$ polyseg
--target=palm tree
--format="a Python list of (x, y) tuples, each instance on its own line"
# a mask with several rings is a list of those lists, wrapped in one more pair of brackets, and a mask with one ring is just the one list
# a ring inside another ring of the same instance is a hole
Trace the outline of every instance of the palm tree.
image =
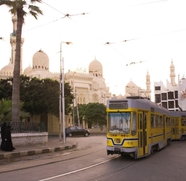
[(30, 5), (29, 3), (28, 8), (29, 12), (27, 13), (24, 9), (24, 8), (27, 4), (26, 0), (13, 0), (15, 1), (7, 0), (0, 0), (0, 6), (3, 5), (9, 6), (11, 14), (16, 15), (17, 15), (17, 29), (15, 33), (14, 31), (16, 38), (16, 45), (15, 60), (13, 76), (12, 96), (12, 121), (19, 122), (20, 120), (20, 96), (20, 67), (21, 49), (21, 45), (22, 31), (22, 27), (24, 22), (24, 18), (28, 13), (32, 15), (36, 19), (39, 14), (43, 14), (39, 7), (32, 5), (37, 2), (41, 3), (41, 0), (30, 0)]
[[(0, 124), (5, 121), (8, 122), (10, 122), (11, 118), (11, 112), (12, 114), (11, 108), (12, 110), (12, 101), (10, 100), (3, 99), (1, 100), (0, 101)], [(30, 117), (30, 114), (29, 113), (22, 110), (23, 105), (23, 101), (22, 103), (21, 101), (19, 109), (20, 111), (20, 116), (22, 119)]]
[(4, 122), (5, 121), (10, 121), (11, 117), (11, 109), (12, 101), (11, 100), (7, 100), (3, 99), (1, 100), (0, 101), (0, 123)]

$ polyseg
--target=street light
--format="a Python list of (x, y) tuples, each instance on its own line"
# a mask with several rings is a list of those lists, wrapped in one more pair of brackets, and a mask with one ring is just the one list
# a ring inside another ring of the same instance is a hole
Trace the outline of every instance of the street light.
[[(77, 72), (74, 72), (73, 75), (73, 97), (75, 95), (74, 92), (75, 92), (74, 79), (74, 74)], [(74, 97), (73, 99), (73, 122), (72, 120), (74, 126)]]
[(77, 99), (76, 94), (77, 96), (76, 91), (75, 92), (76, 104), (77, 112), (78, 124), (79, 127), (80, 125), (80, 121), (79, 114), (78, 101), (78, 97)]
[(63, 143), (66, 143), (65, 126), (65, 108), (64, 91), (64, 59), (62, 57), (62, 44), (64, 43), (68, 45), (73, 43), (71, 42), (63, 42), (63, 40), (60, 44), (60, 86), (59, 103), (59, 120), (60, 118), (59, 123), (59, 137), (60, 141), (62, 140), (61, 135), (62, 129), (61, 129), (63, 124)]

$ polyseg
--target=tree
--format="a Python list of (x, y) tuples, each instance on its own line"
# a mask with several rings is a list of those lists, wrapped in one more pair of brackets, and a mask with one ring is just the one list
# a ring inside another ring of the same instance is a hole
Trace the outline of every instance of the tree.
[[(85, 115), (86, 106), (88, 105), (85, 104), (79, 104), (78, 107), (79, 115), (80, 123), (81, 125), (81, 120), (83, 120)], [(78, 106), (74, 107), (74, 123), (78, 125), (78, 120), (77, 111), (77, 107)]]
[[(15, 34), (16, 38), (16, 47), (15, 60), (13, 76), (12, 96), (12, 121), (18, 122), (19, 120), (20, 122), (20, 112), (19, 108), (20, 102), (20, 67), (21, 49), (21, 45), (22, 31), (22, 27), (24, 22), (24, 18), (28, 13), (24, 10), (24, 6), (26, 6), (27, 4), (28, 3), (24, 0), (13, 0), (15, 1), (7, 0), (0, 0), (0, 6), (3, 5), (9, 6), (11, 14), (16, 15), (17, 15), (17, 30), (16, 32), (12, 32)], [(28, 5), (28, 6), (29, 14), (30, 14), (36, 19), (39, 14), (43, 14), (39, 7), (32, 5), (36, 2), (41, 2), (41, 0), (30, 0), (30, 3), (32, 4)]]
[[(12, 101), (10, 100), (9, 100), (4, 99), (0, 100), (0, 123), (5, 122), (3, 121), (9, 122), (11, 121), (11, 117)], [(21, 119), (29, 117), (29, 113), (26, 112), (22, 110), (23, 103), (21, 101), (20, 105), (19, 110), (20, 108), (20, 117)]]
[[(20, 78), (20, 100), (24, 103), (22, 108), (27, 112), (28, 112), (32, 115), (39, 115), (44, 113), (48, 113), (56, 115), (58, 118), (59, 114), (59, 83), (58, 81), (47, 78), (45, 79), (31, 78), (27, 76), (21, 75)], [(1, 79), (0, 82), (0, 99), (11, 99), (12, 82), (12, 78), (7, 78), (9, 79)], [(67, 115), (72, 112), (72, 107), (71, 107), (73, 100), (72, 88), (70, 87), (69, 83), (65, 83), (64, 88), (65, 92), (64, 97), (65, 95), (65, 114)]]
[(74, 96), (72, 92), (73, 92), (73, 91), (70, 85), (68, 84), (70, 83), (65, 82), (64, 86), (64, 90), (65, 104), (65, 114), (67, 115), (72, 112), (72, 106), (71, 106), (73, 102)]
[(1, 100), (0, 101), (0, 123), (4, 122), (5, 121), (10, 121), (11, 117), (11, 108), (12, 104), (11, 100), (7, 100), (3, 99)]
[(11, 78), (7, 78), (9, 79), (0, 79), (0, 101), (2, 99), (6, 99), (10, 100), (12, 95), (12, 80), (14, 79)]
[(104, 104), (96, 103), (88, 103), (86, 106), (84, 114), (86, 115), (84, 115), (85, 117), (85, 121), (87, 121), (89, 126), (89, 128), (93, 124), (99, 125), (101, 128), (102, 129), (104, 124), (105, 126), (106, 124), (106, 106)]
[[(24, 80), (21, 84), (22, 90), (21, 99), (24, 103), (24, 107), (22, 107), (32, 115), (49, 114), (47, 113), (53, 114), (58, 117), (59, 115), (59, 83), (58, 81), (46, 78), (41, 80), (37, 78), (32, 78), (27, 85)], [(66, 115), (70, 113), (71, 111), (71, 106), (73, 98), (72, 90), (69, 84), (70, 83), (65, 83), (64, 87), (65, 91), (65, 113)], [(24, 83), (25, 87), (22, 86)], [(26, 80), (26, 78), (23, 79)]]

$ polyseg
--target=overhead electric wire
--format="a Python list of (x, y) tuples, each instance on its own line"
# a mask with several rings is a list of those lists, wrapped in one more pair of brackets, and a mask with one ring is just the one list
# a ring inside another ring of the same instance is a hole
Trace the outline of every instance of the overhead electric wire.
[[(34, 27), (28, 30), (26, 30), (23, 32), (28, 31), (44, 26), (54, 23), (58, 21), (67, 17), (74, 22), (76, 23), (78, 22), (74, 21), (71, 17), (70, 19), (71, 16), (84, 15), (89, 13), (72, 14), (66, 14), (59, 10), (55, 8), (49, 4), (44, 1), (42, 1), (43, 3), (56, 11), (64, 15), (64, 16), (47, 23), (45, 23), (45, 24)], [(109, 45), (112, 49), (122, 56), (127, 60), (130, 60), (126, 57), (119, 51), (110, 44), (114, 44), (118, 42), (107, 42), (102, 38), (94, 34), (94, 36), (100, 40), (106, 44), (104, 45)], [(149, 4), (162, 2), (167, 1), (169, 0), (158, 0), (156, 1), (146, 2), (138, 4), (133, 5), (131, 6), (136, 6)], [(186, 29), (182, 29), (178, 30), (175, 30), (170, 32), (166, 32), (150, 35), (151, 36), (159, 36), (165, 34), (172, 33), (176, 32), (174, 33), (181, 31), (185, 31)], [(120, 43), (123, 42), (125, 42), (133, 40), (141, 39), (140, 37), (138, 38), (132, 38), (134, 39), (120, 41)], [(84, 26), (83, 29), (87, 30), (86, 26), (85, 28)], [(88, 32), (89, 34), (89, 31)]]
[(146, 2), (133, 5), (131, 6), (138, 6), (150, 4), (164, 2), (165, 1), (169, 1), (167, 0), (158, 0), (156, 1)]

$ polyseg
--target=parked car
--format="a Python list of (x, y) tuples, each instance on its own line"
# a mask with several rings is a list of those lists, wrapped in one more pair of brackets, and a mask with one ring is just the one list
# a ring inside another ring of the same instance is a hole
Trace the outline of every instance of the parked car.
[(81, 135), (87, 137), (91, 134), (90, 133), (88, 129), (85, 129), (80, 126), (71, 126), (65, 129), (66, 136), (72, 137), (73, 136), (77, 136)]

